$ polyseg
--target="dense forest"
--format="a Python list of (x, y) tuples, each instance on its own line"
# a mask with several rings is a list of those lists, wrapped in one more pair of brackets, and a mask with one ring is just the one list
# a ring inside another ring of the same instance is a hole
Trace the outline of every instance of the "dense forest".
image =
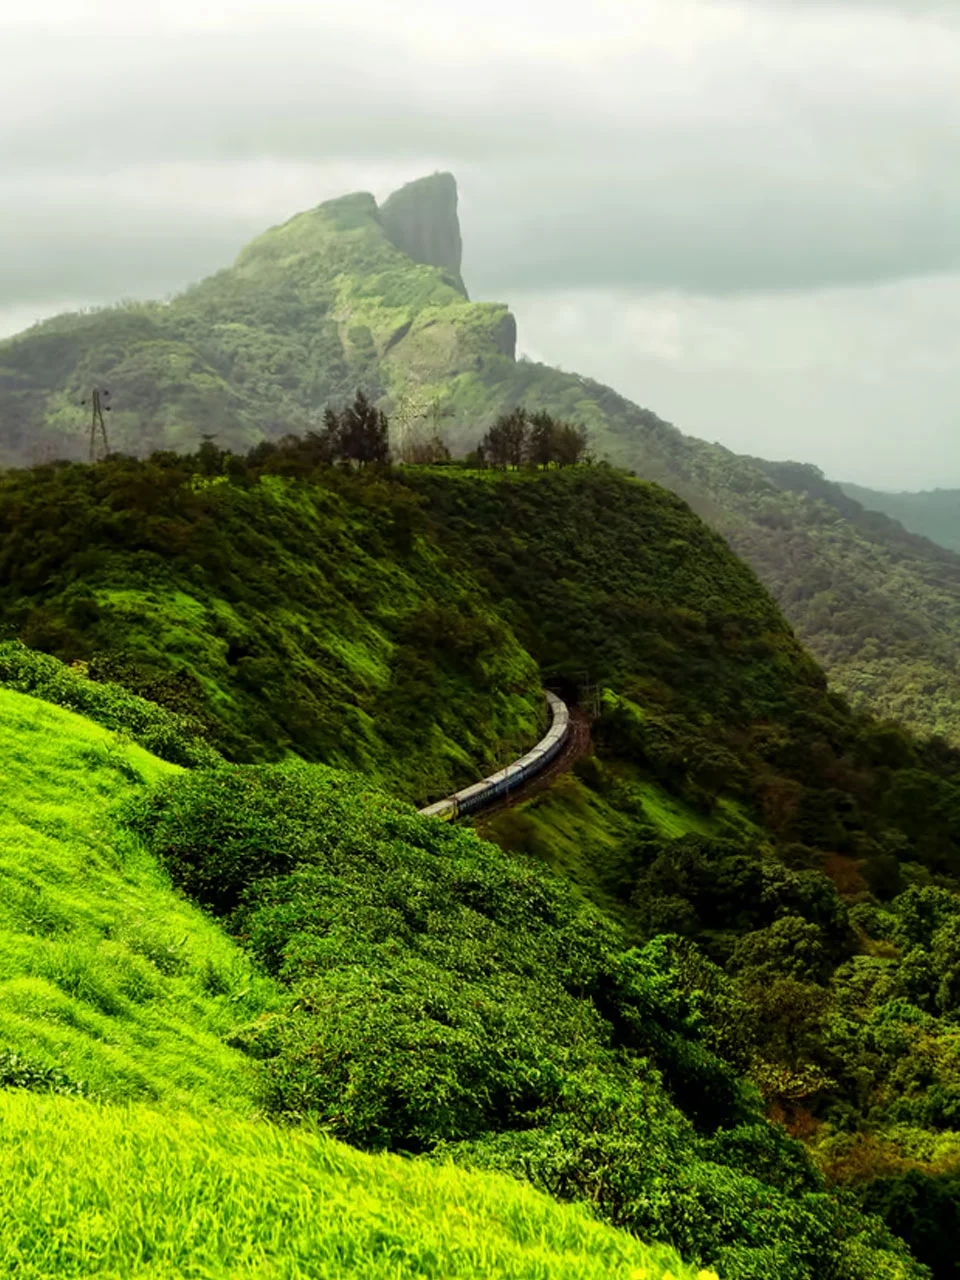
[[(601, 464), (521, 470), (331, 464), (312, 437), (263, 444), (240, 456), (216, 448), (8, 472), (0, 484), (0, 601), (9, 636), (0, 648), (0, 682), (62, 704), (188, 768), (132, 798), (123, 818), (189, 897), (214, 914), (279, 993), (274, 1009), (234, 1031), (232, 1041), (257, 1066), (261, 1107), (289, 1123), (307, 1118), (353, 1144), (513, 1174), (731, 1278), (923, 1276), (896, 1237), (939, 1277), (955, 1275), (951, 1213), (960, 1154), (956, 1019), (960, 1011), (960, 753), (849, 708), (805, 651), (752, 571), (674, 493)], [(422, 821), (395, 796), (424, 799), (520, 749), (538, 733), (542, 681), (575, 698), (597, 690), (594, 752), (548, 792), (479, 824), (482, 836)]]

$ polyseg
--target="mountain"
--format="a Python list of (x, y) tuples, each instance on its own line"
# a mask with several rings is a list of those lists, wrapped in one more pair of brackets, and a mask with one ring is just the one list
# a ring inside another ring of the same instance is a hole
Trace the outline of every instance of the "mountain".
[(94, 384), (109, 388), (111, 411), (106, 416), (112, 448), (143, 455), (155, 449), (194, 450), (206, 434), (233, 451), (318, 426), (325, 405), (344, 402), (360, 386), (392, 414), (395, 439), (439, 425), (455, 450), (465, 453), (498, 413), (519, 404), (582, 422), (589, 428), (593, 452), (677, 492), (753, 565), (802, 639), (853, 704), (960, 743), (960, 678), (955, 659), (960, 633), (960, 557), (906, 533), (896, 521), (873, 514), (810, 466), (766, 463), (692, 438), (598, 383), (516, 357), (517, 325), (504, 305), (469, 301), (460, 274), (461, 240), (456, 214), (456, 186), (450, 175), (439, 174), (408, 185), (381, 205), (362, 192), (320, 205), (263, 234), (243, 250), (234, 264), (167, 303), (139, 303), (52, 319), (0, 344), (0, 463), (11, 465), (57, 457), (83, 458), (89, 452), (87, 407), (80, 406)]
[(453, 179), (441, 174), (399, 191), (379, 209), (372, 196), (360, 193), (331, 201), (263, 234), (242, 251), (234, 265), (166, 303), (138, 303), (50, 320), (0, 345), (0, 461), (13, 464), (49, 456), (85, 457), (88, 415), (81, 403), (95, 384), (110, 390), (109, 436), (112, 448), (141, 455), (157, 448), (194, 448), (205, 434), (234, 449), (316, 425), (326, 404), (350, 397), (358, 385), (394, 406), (415, 389), (418, 397), (439, 394), (455, 379), (460, 397), (485, 400), (477, 370), (498, 370), (506, 377), (514, 365), (516, 326), (505, 306), (469, 302), (459, 274), (460, 238)]
[(883, 513), (902, 524), (908, 530), (955, 552), (960, 552), (960, 490), (940, 489), (917, 492), (882, 492), (847, 483), (841, 486), (844, 492), (866, 509)]

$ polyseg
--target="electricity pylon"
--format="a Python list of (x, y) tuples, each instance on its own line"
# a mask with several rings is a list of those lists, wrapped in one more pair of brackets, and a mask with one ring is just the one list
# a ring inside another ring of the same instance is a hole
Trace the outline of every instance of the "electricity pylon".
[[(107, 389), (102, 391), (98, 388), (93, 388), (91, 395), (92, 413), (90, 431), (90, 463), (97, 461), (97, 430), (102, 438), (103, 458), (109, 454), (109, 444), (104, 422), (102, 398), (109, 398), (110, 393)], [(106, 404), (106, 410), (110, 411), (110, 406)], [(86, 405), (87, 401), (82, 401), (81, 405)]]

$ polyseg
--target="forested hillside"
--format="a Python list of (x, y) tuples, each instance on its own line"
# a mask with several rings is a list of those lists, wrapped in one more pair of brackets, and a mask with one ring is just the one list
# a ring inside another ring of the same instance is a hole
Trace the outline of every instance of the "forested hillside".
[[(851, 711), (800, 644), (751, 570), (675, 494), (602, 465), (508, 473), (457, 466), (346, 471), (317, 459), (315, 440), (261, 446), (245, 458), (216, 451), (9, 471), (0, 487), (0, 572), (10, 639), (0, 647), (0, 682), (84, 711), (190, 768), (127, 805), (125, 820), (185, 893), (214, 914), (281, 994), (277, 1016), (235, 1040), (258, 1067), (261, 1106), (279, 1119), (320, 1119), (333, 1134), (364, 1147), (445, 1156), (524, 1177), (733, 1280), (922, 1276), (861, 1207), (879, 1211), (942, 1276), (949, 1276), (950, 1218), (941, 1221), (959, 1165), (956, 946), (960, 908), (960, 754)], [(594, 754), (555, 788), (483, 825), (504, 851), (420, 818), (377, 787), (412, 797), (505, 756), (536, 734), (542, 680), (576, 697), (587, 684), (601, 691)]]
[(440, 173), (404, 188), (379, 207), (371, 195), (354, 194), (302, 213), (250, 243), (233, 265), (166, 303), (139, 303), (55, 318), (0, 344), (0, 466), (88, 455), (91, 387), (109, 389), (110, 412), (104, 415), (111, 448), (143, 456), (155, 449), (195, 450), (205, 435), (237, 452), (261, 440), (317, 428), (327, 405), (342, 403), (361, 387), (391, 414), (395, 449), (441, 430), (456, 453), (471, 449), (497, 413), (519, 404), (587, 425), (596, 457), (604, 456), (678, 492), (756, 568), (805, 642), (853, 701), (960, 743), (960, 683), (955, 662), (960, 562), (862, 510), (811, 470), (773, 467), (688, 437), (600, 384), (516, 357), (516, 324), (505, 306), (468, 301), (461, 277), (455, 183)]
[(326, 467), (319, 482), (307, 485), (286, 474), (283, 458), (234, 464), (232, 475), (210, 474), (211, 461), (166, 456), (145, 462), (119, 459), (95, 466), (51, 466), (0, 476), (0, 608), (7, 636), (85, 667), (97, 680), (113, 680), (196, 721), (231, 760), (272, 760), (294, 751), (302, 758), (362, 769), (403, 795), (425, 802), (496, 768), (501, 743), (529, 744), (537, 738), (542, 714), (539, 673), (466, 565), (424, 536), (416, 495), (389, 479), (355, 477)]

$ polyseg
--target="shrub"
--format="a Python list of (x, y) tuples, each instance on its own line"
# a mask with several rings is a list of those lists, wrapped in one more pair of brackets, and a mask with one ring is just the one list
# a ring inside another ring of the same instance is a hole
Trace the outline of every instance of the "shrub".
[(641, 949), (625, 949), (619, 932), (557, 877), (478, 840), (471, 832), (429, 820), (365, 787), (362, 779), (317, 766), (260, 767), (186, 773), (168, 784), (132, 817), (177, 881), (215, 910), (228, 913), (228, 927), (289, 992), (289, 1007), (267, 1023), (240, 1030), (235, 1041), (262, 1064), (263, 1100), (268, 1113), (288, 1120), (306, 1118), (363, 1147), (439, 1155), (507, 1170), (564, 1199), (584, 1200), (610, 1222), (676, 1245), (691, 1261), (717, 1267), (728, 1280), (870, 1280), (879, 1275), (920, 1278), (885, 1231), (861, 1218), (842, 1220), (799, 1146), (768, 1131), (759, 1094), (736, 1075), (751, 1051), (739, 1033), (743, 1007), (731, 983), (688, 942), (660, 937)]
[(140, 745), (165, 760), (188, 767), (216, 765), (222, 757), (205, 739), (200, 724), (192, 718), (172, 712), (130, 692), (119, 684), (96, 682), (51, 656), (33, 651), (18, 641), (0, 641), (0, 684), (80, 713), (102, 726), (130, 736)]

